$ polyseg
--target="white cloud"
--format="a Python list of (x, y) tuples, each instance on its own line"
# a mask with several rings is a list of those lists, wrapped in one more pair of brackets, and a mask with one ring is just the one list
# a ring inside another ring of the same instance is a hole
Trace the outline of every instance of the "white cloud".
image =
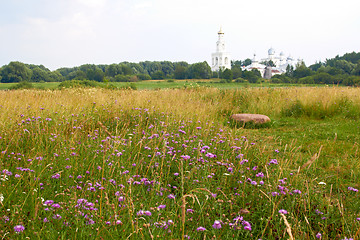
[(106, 0), (75, 0), (79, 3), (88, 7), (95, 8), (104, 7), (107, 2)]

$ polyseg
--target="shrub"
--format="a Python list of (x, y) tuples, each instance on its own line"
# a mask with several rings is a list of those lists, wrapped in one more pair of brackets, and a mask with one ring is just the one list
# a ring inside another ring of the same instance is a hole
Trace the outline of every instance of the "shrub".
[(125, 75), (119, 74), (115, 76), (114, 79), (115, 82), (130, 82), (130, 77), (129, 75)]
[(271, 78), (270, 82), (271, 80), (271, 83), (279, 84), (277, 83), (282, 83), (282, 80), (278, 78)]
[(248, 81), (242, 78), (236, 78), (235, 81), (237, 83), (243, 83), (248, 82)]
[(135, 75), (137, 76), (139, 80), (151, 80), (151, 76), (147, 74), (139, 74)]
[(113, 89), (117, 89), (117, 87), (111, 84), (100, 83), (92, 80), (71, 80), (69, 81), (65, 81), (60, 83), (58, 87), (59, 89), (66, 88), (100, 88)]
[(20, 82), (13, 86), (9, 88), (10, 90), (23, 89), (31, 89), (35, 87), (31, 84), (32, 83), (25, 81), (21, 81), (23, 82)]

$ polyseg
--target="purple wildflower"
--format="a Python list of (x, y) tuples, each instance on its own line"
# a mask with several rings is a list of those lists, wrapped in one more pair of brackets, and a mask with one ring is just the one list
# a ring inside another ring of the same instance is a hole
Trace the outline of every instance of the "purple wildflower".
[(48, 206), (52, 205), (54, 202), (53, 200), (47, 200), (45, 201), (44, 201), (43, 205)]
[(292, 191), (294, 192), (292, 193), (297, 194), (301, 194), (301, 191), (297, 189), (296, 189)]
[(205, 228), (201, 226), (197, 228), (197, 231), (206, 231), (206, 228)]
[(25, 230), (25, 227), (22, 225), (18, 225), (14, 226), (14, 231), (17, 233), (19, 233)]
[(358, 192), (358, 189), (352, 187), (348, 187), (348, 190), (351, 191)]
[(55, 208), (60, 208), (60, 204), (56, 203), (57, 204), (52, 204), (52, 207)]
[(279, 162), (275, 159), (271, 159), (269, 163), (267, 164), (269, 165), (273, 164), (277, 165), (278, 163)]
[(50, 178), (55, 179), (59, 179), (60, 178), (60, 174), (58, 173), (55, 174)]
[(213, 225), (211, 226), (216, 229), (220, 229), (222, 226), (221, 227), (221, 222), (217, 220), (215, 220)]
[(159, 204), (158, 209), (162, 209), (166, 208), (166, 205), (160, 205)]
[(281, 214), (288, 214), (288, 212), (286, 210), (282, 209), (280, 209), (279, 212)]
[(243, 221), (242, 224), (244, 226), (244, 230), (252, 231), (250, 230), (252, 230), (251, 225), (249, 222), (245, 221)]

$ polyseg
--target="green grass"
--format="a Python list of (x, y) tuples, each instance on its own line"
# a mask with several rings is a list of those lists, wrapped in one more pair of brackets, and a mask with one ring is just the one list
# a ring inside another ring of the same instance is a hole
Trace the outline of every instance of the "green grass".
[[(174, 90), (142, 91), (91, 89), (70, 89), (50, 91), (22, 90), (0, 92), (1, 107), (0, 144), (0, 192), (3, 197), (0, 206), (0, 237), (12, 239), (36, 238), (41, 239), (189, 239), (260, 239), (289, 239), (289, 232), (297, 239), (314, 239), (319, 232), (324, 239), (358, 238), (360, 230), (360, 210), (359, 192), (354, 190), (360, 188), (360, 169), (358, 147), (360, 137), (357, 89), (323, 88), (269, 89), (245, 88), (239, 90), (188, 88)], [(229, 122), (229, 115), (240, 110), (268, 114), (273, 121), (263, 128), (254, 125), (243, 128)], [(14, 228), (22, 224), (26, 230), (15, 234)], [(294, 114), (287, 114), (300, 106), (306, 110)], [(213, 228), (214, 221), (221, 221), (221, 229)], [(288, 211), (285, 215), (278, 213), (282, 208)], [(339, 104), (344, 97), (346, 104)], [(314, 114), (321, 109), (322, 114)], [(45, 200), (54, 200), (51, 204)]]
[[(169, 82), (166, 80), (161, 80), (141, 81), (133, 83), (137, 88), (139, 90), (152, 90), (170, 88), (168, 89), (179, 88), (183, 88), (206, 87), (210, 87), (222, 89), (238, 89), (252, 87), (277, 88), (280, 87), (305, 87), (309, 86), (314, 87), (327, 87), (324, 85), (317, 85), (295, 84), (274, 84), (266, 82), (262, 83), (251, 84), (247, 83), (234, 83), (236, 82), (228, 83), (222, 83), (217, 79), (213, 79), (211, 80), (174, 80), (174, 82)], [(32, 83), (35, 88), (42, 89), (56, 89), (60, 83), (54, 82), (44, 83)], [(131, 83), (125, 82), (112, 82), (108, 83), (120, 88), (130, 86)], [(17, 84), (15, 83), (0, 83), (0, 90), (6, 90)]]

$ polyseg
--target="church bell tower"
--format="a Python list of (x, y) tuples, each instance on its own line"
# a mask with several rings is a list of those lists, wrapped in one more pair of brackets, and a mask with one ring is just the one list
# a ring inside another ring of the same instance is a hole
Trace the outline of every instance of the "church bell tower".
[(230, 69), (231, 69), (231, 62), (230, 53), (226, 51), (224, 37), (224, 33), (222, 30), (222, 28), (221, 27), (218, 33), (218, 40), (216, 43), (216, 52), (214, 53), (212, 53), (212, 62), (211, 67), (212, 71), (218, 71), (221, 69), (223, 70), (227, 68)]

